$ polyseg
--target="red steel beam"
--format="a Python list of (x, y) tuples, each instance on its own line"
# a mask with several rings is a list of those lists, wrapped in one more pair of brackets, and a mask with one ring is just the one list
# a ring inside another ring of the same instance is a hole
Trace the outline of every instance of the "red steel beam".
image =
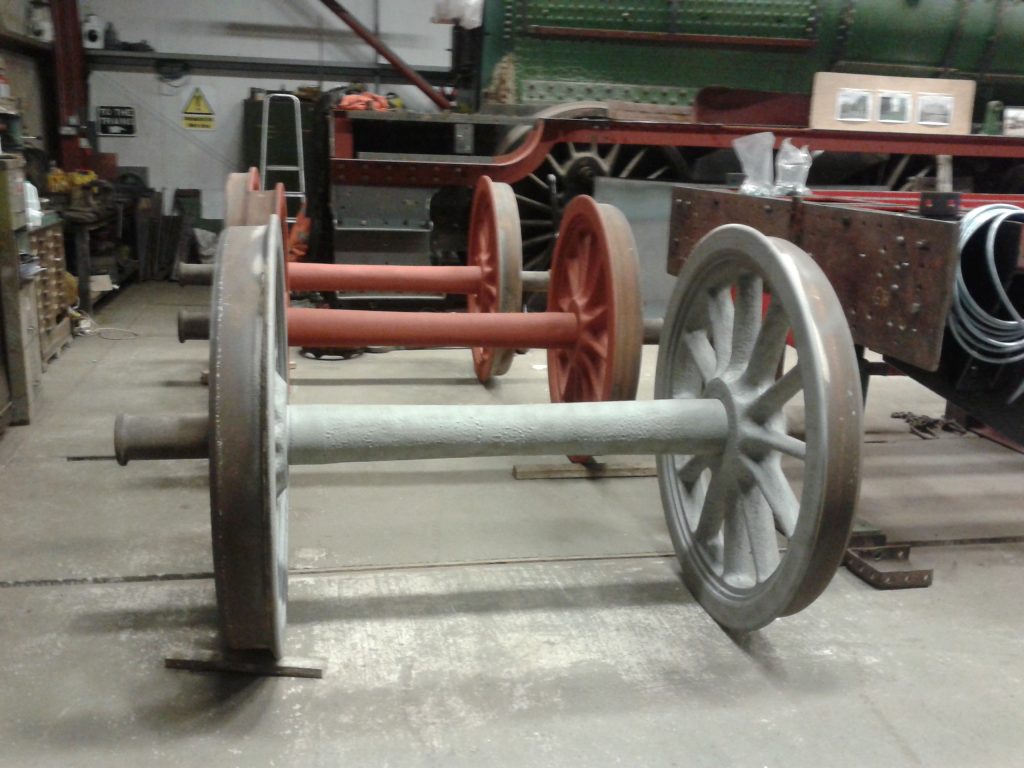
[(54, 28), (53, 54), (54, 58), (54, 78), (57, 95), (57, 110), (59, 142), (57, 150), (59, 166), (69, 170), (86, 167), (87, 152), (81, 145), (79, 127), (85, 125), (88, 101), (86, 82), (86, 70), (77, 0), (51, 0), (50, 5)]
[[(712, 148), (729, 148), (736, 138), (766, 130), (774, 131), (777, 147), (787, 138), (814, 151), (933, 155), (951, 155), (955, 157), (1024, 158), (1024, 139), (1007, 136), (899, 134), (876, 132), (819, 130), (788, 127), (741, 126), (695, 123), (668, 123), (551, 119), (541, 121), (512, 153), (495, 157), (489, 162), (446, 162), (411, 160), (394, 161), (332, 158), (332, 181), (337, 184), (394, 185), (419, 187), (448, 185), (471, 186), (483, 175), (508, 183), (519, 181), (537, 168), (555, 144), (568, 142), (583, 143)], [(343, 130), (339, 121), (345, 119), (344, 111), (335, 114), (336, 130)]]
[(451, 108), (451, 103), (439, 93), (420, 75), (416, 72), (369, 29), (347, 10), (334, 0), (321, 0), (322, 4), (348, 26), (362, 39), (409, 81), (425, 94), (435, 104), (443, 111)]
[(469, 295), (478, 293), (483, 279), (482, 269), (474, 266), (412, 266), (348, 264), (342, 265), (293, 262), (287, 265), (287, 277), (289, 290), (302, 292), (321, 291), (382, 291), (392, 293), (444, 293)]
[(575, 314), (553, 312), (491, 314), (427, 313), (289, 308), (287, 312), (288, 345), (315, 348), (381, 346), (438, 347), (550, 348), (574, 346), (579, 334), (579, 322)]

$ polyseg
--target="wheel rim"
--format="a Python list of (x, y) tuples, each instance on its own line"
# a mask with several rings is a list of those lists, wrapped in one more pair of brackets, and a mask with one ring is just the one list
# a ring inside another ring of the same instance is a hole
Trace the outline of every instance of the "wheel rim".
[[(807, 254), (786, 241), (765, 237), (749, 227), (729, 224), (705, 236), (688, 259), (669, 306), (660, 347), (655, 397), (715, 397), (725, 404), (730, 420), (730, 437), (721, 453), (711, 456), (658, 456), (659, 480), (667, 521), (688, 588), (716, 620), (730, 629), (748, 631), (806, 607), (825, 589), (841, 560), (853, 518), (859, 488), (862, 398), (852, 340), (837, 297), (823, 272)], [(784, 407), (802, 392), (805, 414), (804, 441), (787, 435)], [(779, 377), (788, 336), (792, 339), (798, 362)], [(802, 468), (798, 493), (786, 476)]]
[[(522, 303), (521, 273), (522, 269), (521, 246), (518, 211), (514, 194), (507, 184), (492, 182), (488, 177), (481, 177), (475, 190), (471, 216), (467, 262), (471, 266), (478, 266), (483, 273), (479, 292), (467, 296), (467, 310), (473, 313), (501, 312), (508, 313), (521, 311)], [(507, 372), (515, 355), (515, 350), (475, 347), (472, 351), (475, 372), (480, 382), (484, 383)]]
[(211, 518), (215, 580), (222, 637), (227, 649), (235, 651), (264, 651), (280, 658), (286, 621), (288, 476), (286, 449), (287, 351), (283, 286), (283, 255), (278, 220), (272, 216), (268, 225), (229, 228), (222, 239), (216, 268), (212, 301), (210, 383), (211, 440), (210, 447)]

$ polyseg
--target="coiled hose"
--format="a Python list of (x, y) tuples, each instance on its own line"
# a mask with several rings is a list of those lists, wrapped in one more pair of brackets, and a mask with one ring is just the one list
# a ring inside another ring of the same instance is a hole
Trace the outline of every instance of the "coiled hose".
[[(982, 206), (968, 212), (962, 220), (958, 244), (960, 256), (954, 287), (952, 307), (947, 326), (960, 345), (971, 357), (984, 362), (997, 365), (1008, 365), (1024, 360), (1024, 319), (1007, 294), (997, 268), (995, 254), (995, 244), (1000, 225), (1010, 221), (1024, 223), (1024, 208), (1001, 203)], [(987, 227), (985, 237), (984, 264), (1000, 309), (1005, 313), (1004, 317), (993, 315), (982, 307), (971, 293), (964, 276), (964, 254), (971, 239)], [(1009, 397), (1008, 403), (1013, 403), (1024, 394), (1024, 380)]]
[[(1000, 225), (1010, 221), (1024, 223), (1024, 208), (1001, 203), (982, 206), (968, 212), (962, 219), (958, 244), (961, 258), (955, 280), (952, 309), (948, 321), (950, 331), (967, 353), (978, 360), (998, 365), (1012, 364), (1024, 360), (1024, 319), (1007, 294), (997, 268), (995, 256), (995, 243)], [(964, 254), (969, 241), (987, 227), (985, 237), (984, 264), (999, 306), (1006, 317), (999, 317), (982, 308), (968, 288), (964, 275)]]

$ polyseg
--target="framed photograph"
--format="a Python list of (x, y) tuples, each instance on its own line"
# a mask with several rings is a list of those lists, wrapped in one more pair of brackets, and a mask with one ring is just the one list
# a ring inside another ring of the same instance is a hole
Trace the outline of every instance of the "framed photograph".
[(1024, 108), (1014, 107), (1005, 107), (1003, 114), (1003, 135), (1020, 137), (1024, 135)]
[(917, 122), (922, 125), (937, 126), (949, 126), (953, 121), (954, 99), (953, 95), (943, 94), (920, 93), (917, 98)]
[(911, 112), (912, 94), (899, 92), (880, 92), (879, 98), (878, 121), (885, 123), (909, 123), (911, 119)]
[(871, 109), (872, 95), (871, 91), (856, 89), (843, 88), (838, 91), (836, 99), (836, 119), (845, 122), (864, 122), (871, 119)]
[(972, 110), (976, 93), (976, 82), (967, 79), (919, 78), (839, 72), (817, 72), (814, 78), (808, 126), (817, 130), (836, 130), (848, 132), (872, 132), (911, 134), (970, 135), (972, 128)]

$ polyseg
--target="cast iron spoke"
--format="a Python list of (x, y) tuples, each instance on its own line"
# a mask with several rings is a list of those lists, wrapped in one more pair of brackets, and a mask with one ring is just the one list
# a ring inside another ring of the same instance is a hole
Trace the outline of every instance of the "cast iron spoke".
[(771, 510), (777, 530), (788, 538), (794, 536), (799, 514), (799, 503), (782, 469), (780, 462), (771, 458), (763, 462), (758, 462), (748, 457), (742, 457), (743, 464), (756, 483)]
[(774, 301), (770, 304), (759, 333), (750, 354), (749, 362), (743, 375), (744, 381), (749, 384), (760, 384), (771, 380), (775, 377), (779, 362), (785, 349), (786, 339), (790, 329), (789, 319), (780, 301)]
[(761, 328), (763, 309), (763, 281), (758, 275), (749, 273), (742, 276), (736, 284), (736, 294), (734, 299), (735, 313), (733, 326), (732, 357), (729, 367), (740, 367), (748, 361)]
[(744, 451), (748, 453), (763, 454), (774, 451), (802, 460), (806, 458), (806, 443), (799, 439), (778, 431), (763, 427), (748, 427), (744, 432), (741, 442)]
[(758, 396), (750, 406), (747, 412), (748, 418), (759, 423), (763, 423), (783, 410), (786, 403), (802, 390), (802, 373), (798, 363)]
[(717, 364), (716, 353), (704, 331), (699, 330), (683, 333), (682, 340), (688, 351), (691, 359), (698, 369), (705, 384), (712, 379), (716, 372)]

